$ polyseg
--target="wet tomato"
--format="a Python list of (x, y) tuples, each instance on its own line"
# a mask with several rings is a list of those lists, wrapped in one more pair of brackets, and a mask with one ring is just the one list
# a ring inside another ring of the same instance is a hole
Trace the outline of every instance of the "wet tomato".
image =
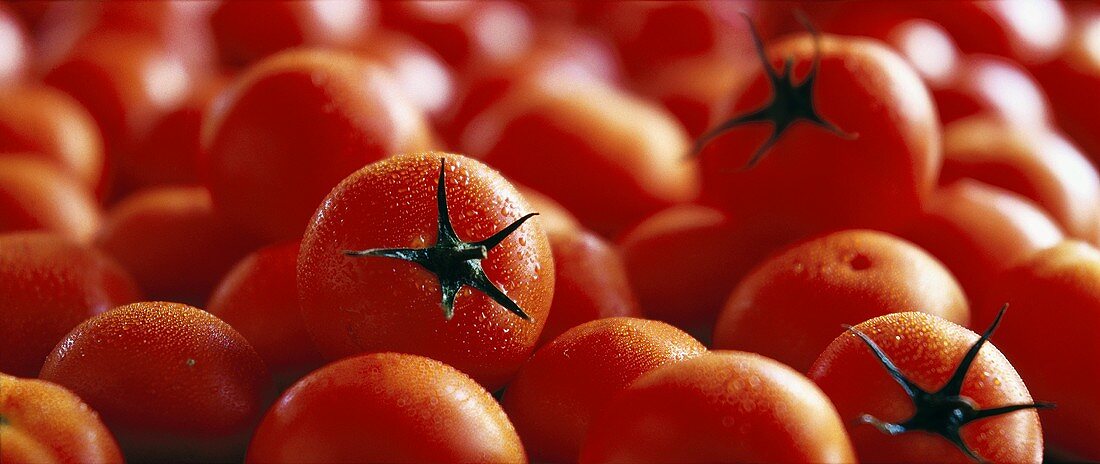
[(87, 463), (104, 464), (123, 463), (123, 458), (113, 437), (96, 413), (70, 391), (50, 382), (34, 379), (22, 379), (0, 373), (0, 439), (4, 444), (0, 449), (0, 457), (4, 462), (51, 463)]

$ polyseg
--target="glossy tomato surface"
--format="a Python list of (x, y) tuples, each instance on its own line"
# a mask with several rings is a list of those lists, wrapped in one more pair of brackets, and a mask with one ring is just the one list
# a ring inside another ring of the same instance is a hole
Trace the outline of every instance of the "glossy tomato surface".
[(81, 243), (90, 243), (101, 222), (102, 213), (91, 189), (81, 180), (54, 163), (40, 159), (36, 156), (13, 155), (0, 157), (0, 232), (39, 230), (54, 232)]
[(94, 119), (78, 102), (59, 90), (43, 86), (19, 86), (0, 92), (4, 104), (0, 106), (0, 153), (22, 153), (50, 161), (69, 172), (93, 189), (98, 188), (103, 180), (105, 162), (101, 135)]
[(65, 463), (91, 463), (102, 464), (123, 463), (123, 458), (114, 438), (95, 412), (70, 391), (50, 382), (34, 379), (23, 379), (0, 373), (0, 416), (3, 420), (0, 426), (0, 439), (4, 444), (0, 449), (0, 457), (6, 462)]

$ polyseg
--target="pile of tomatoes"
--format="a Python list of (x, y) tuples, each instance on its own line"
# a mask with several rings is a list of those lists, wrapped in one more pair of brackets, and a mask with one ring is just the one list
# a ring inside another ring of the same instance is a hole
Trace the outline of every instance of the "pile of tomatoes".
[(224, 462), (1016, 462), (1100, 460), (1100, 103), (1100, 2), (1059, 0), (822, 2), (745, 0), (629, 2), (516, 0), (391, 2), (374, 0), (67, 2), (17, 0), (0, 4), (0, 454), (3, 463)]

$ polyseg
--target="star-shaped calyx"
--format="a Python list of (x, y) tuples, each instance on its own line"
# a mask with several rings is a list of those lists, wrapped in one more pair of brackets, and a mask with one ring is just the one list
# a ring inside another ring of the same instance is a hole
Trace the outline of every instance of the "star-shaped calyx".
[(847, 330), (859, 337), (871, 350), (890, 375), (903, 389), (913, 402), (915, 414), (904, 422), (898, 423), (886, 422), (864, 413), (859, 419), (860, 423), (870, 424), (885, 434), (894, 435), (915, 431), (922, 431), (938, 435), (946, 439), (975, 461), (985, 461), (962, 440), (960, 429), (971, 422), (1020, 410), (1053, 408), (1055, 404), (1042, 402), (1008, 405), (981, 410), (972, 399), (960, 394), (964, 379), (981, 348), (998, 326), (1007, 308), (1007, 303), (1000, 310), (993, 323), (968, 351), (944, 386), (935, 392), (927, 392), (907, 378), (881, 349), (866, 335), (854, 327), (844, 326)]
[(779, 139), (787, 129), (799, 121), (804, 121), (821, 127), (845, 139), (851, 139), (856, 136), (847, 133), (822, 117), (815, 108), (813, 95), (820, 59), (820, 39), (817, 31), (804, 16), (798, 14), (798, 19), (813, 37), (814, 55), (810, 71), (802, 81), (796, 84), (792, 75), (793, 57), (789, 56), (785, 59), (782, 72), (778, 73), (773, 69), (765, 52), (761, 37), (747, 14), (742, 13), (749, 25), (755, 49), (767, 75), (772, 92), (772, 98), (760, 108), (728, 120), (702, 135), (695, 144), (694, 153), (698, 154), (709, 142), (736, 127), (751, 123), (769, 123), (774, 127), (769, 137), (755, 152), (743, 168), (750, 169), (756, 165)]
[(350, 256), (370, 256), (400, 259), (415, 263), (435, 274), (438, 279), (442, 296), (441, 304), (445, 319), (450, 320), (454, 314), (454, 304), (456, 296), (463, 286), (472, 287), (484, 293), (509, 311), (529, 322), (531, 317), (487, 277), (481, 264), (491, 250), (497, 246), (526, 221), (539, 213), (530, 213), (520, 218), (490, 237), (476, 242), (466, 242), (458, 237), (450, 221), (446, 198), (445, 179), (445, 162), (441, 160), (437, 191), (438, 219), (438, 230), (436, 244), (426, 248), (381, 248), (362, 250), (345, 250), (344, 254)]

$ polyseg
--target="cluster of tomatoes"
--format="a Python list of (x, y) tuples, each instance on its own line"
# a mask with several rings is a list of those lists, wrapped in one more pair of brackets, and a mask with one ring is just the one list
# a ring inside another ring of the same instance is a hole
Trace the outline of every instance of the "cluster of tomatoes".
[(14, 1), (0, 5), (0, 457), (4, 463), (187, 461), (216, 462), (1028, 462), (1100, 458), (1100, 116), (1100, 2), (1059, 0), (825, 2), (744, 0), (636, 2), (510, 0), (397, 2), (371, 0), (78, 2)]

